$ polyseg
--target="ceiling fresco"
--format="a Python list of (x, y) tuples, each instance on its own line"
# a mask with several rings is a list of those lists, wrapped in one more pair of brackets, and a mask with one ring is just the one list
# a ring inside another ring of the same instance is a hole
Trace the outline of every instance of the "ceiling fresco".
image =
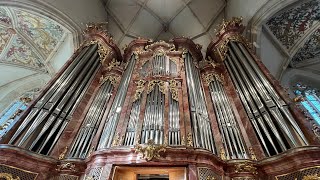
[(48, 71), (45, 64), (49, 59), (55, 53), (55, 49), (59, 47), (59, 43), (64, 37), (67, 31), (57, 23), (39, 14), (16, 8), (4, 7), (0, 7), (0, 62), (30, 69), (47, 73)]
[(320, 56), (320, 29), (318, 29), (312, 34), (308, 40), (303, 46), (303, 47), (299, 49), (292, 59), (293, 66), (307, 60), (313, 59)]
[[(303, 3), (299, 2), (294, 5), (287, 8), (283, 11), (277, 14), (272, 17), (266, 22), (266, 26), (272, 33), (279, 42), (285, 47), (288, 52), (292, 52), (291, 56), (293, 57), (291, 62), (291, 66), (294, 67), (304, 65), (306, 61), (320, 57), (320, 37), (319, 39), (320, 31), (320, 26), (318, 27), (314, 26), (320, 21), (320, 0), (311, 0)], [(311, 33), (314, 28), (319, 29)], [(296, 44), (301, 42), (305, 42), (306, 43)], [(298, 50), (294, 50), (297, 46)], [(317, 61), (320, 62), (320, 60)]]

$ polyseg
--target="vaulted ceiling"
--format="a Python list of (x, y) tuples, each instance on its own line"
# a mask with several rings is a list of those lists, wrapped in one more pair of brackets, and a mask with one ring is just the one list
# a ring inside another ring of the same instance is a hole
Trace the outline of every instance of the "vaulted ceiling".
[(62, 26), (46, 17), (42, 16), (39, 14), (16, 8), (4, 7), (0, 7), (0, 70), (1, 72), (0, 87), (13, 81), (29, 76), (40, 73), (44, 74), (55, 73), (55, 72), (50, 61), (54, 56), (58, 48), (66, 37), (68, 32)]
[(291, 67), (303, 67), (318, 64), (320, 63), (320, 0), (310, 0), (296, 3), (288, 7), (282, 11), (276, 14), (272, 17), (266, 22), (266, 27), (271, 31), (273, 35), (281, 46), (283, 51), (290, 56), (291, 61), (290, 62)]
[(215, 38), (215, 29), (224, 17), (224, 10), (226, 6), (226, 0), (142, 0), (104, 0), (106, 8), (108, 14), (109, 30), (120, 47), (122, 48), (132, 40), (138, 37), (142, 37), (149, 38), (153, 40), (168, 40), (174, 37), (181, 36), (189, 37), (196, 43), (201, 44), (203, 53), (211, 40)]

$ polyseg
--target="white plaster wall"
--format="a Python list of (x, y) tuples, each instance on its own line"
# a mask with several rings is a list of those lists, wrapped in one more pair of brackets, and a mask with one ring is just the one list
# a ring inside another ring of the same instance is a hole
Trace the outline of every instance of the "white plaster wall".
[(85, 27), (85, 24), (89, 22), (105, 22), (107, 19), (107, 14), (101, 1), (102, 0), (44, 0), (44, 2), (48, 3), (56, 8), (60, 11), (68, 16), (81, 27)]
[(226, 18), (229, 19), (232, 17), (236, 16), (237, 17), (242, 16), (243, 18), (243, 23), (246, 25), (255, 14), (268, 0), (229, 0), (227, 1), (226, 14)]
[(0, 113), (10, 105), (13, 101), (26, 92), (36, 88), (43, 88), (44, 86), (51, 78), (49, 75), (45, 74), (35, 74), (37, 75), (30, 76), (26, 78), (21, 79), (8, 84), (8, 85), (0, 87)]
[(265, 66), (266, 66), (271, 73), (271, 74), (277, 78), (280, 76), (282, 69), (282, 67), (286, 57), (283, 55), (279, 49), (280, 48), (275, 47), (272, 41), (268, 35), (263, 31), (261, 34), (261, 44), (259, 45), (260, 49), (260, 57)]

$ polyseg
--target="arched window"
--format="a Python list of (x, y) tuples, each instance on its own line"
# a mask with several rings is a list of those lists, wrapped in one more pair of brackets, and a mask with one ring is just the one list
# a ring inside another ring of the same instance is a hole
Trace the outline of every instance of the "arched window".
[(16, 100), (7, 108), (1, 113), (0, 114), (0, 137), (2, 137), (17, 121), (22, 114), (27, 108), (29, 104), (32, 100), (38, 94), (39, 90), (38, 88), (36, 89), (34, 89), (25, 93)]
[(319, 90), (303, 84), (301, 83), (297, 83), (294, 92), (296, 96), (296, 101), (300, 101), (300, 102), (302, 105), (308, 112), (312, 118), (316, 121), (319, 126), (320, 124), (320, 107)]

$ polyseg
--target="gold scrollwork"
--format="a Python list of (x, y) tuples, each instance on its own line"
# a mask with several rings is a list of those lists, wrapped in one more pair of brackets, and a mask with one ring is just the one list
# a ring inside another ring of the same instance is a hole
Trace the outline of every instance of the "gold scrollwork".
[(137, 86), (136, 91), (134, 95), (134, 99), (133, 103), (134, 102), (139, 99), (140, 99), (142, 93), (143, 93), (145, 86), (145, 82), (147, 81), (141, 80), (140, 80), (136, 82)]
[(68, 149), (68, 146), (66, 146), (63, 151), (59, 156), (58, 159), (61, 160), (65, 159)]
[(166, 150), (166, 146), (164, 145), (155, 145), (155, 142), (151, 139), (149, 139), (146, 147), (142, 147), (144, 146), (138, 144), (134, 146), (135, 150), (136, 153), (140, 153), (142, 154), (142, 158), (147, 159), (145, 160), (150, 161), (155, 158), (160, 158), (160, 152), (165, 152)]
[(65, 162), (61, 164), (58, 164), (56, 170), (59, 171), (76, 171), (75, 167), (76, 167), (74, 163), (66, 162)]
[(15, 177), (17, 178), (13, 178), (13, 175), (8, 173), (0, 173), (0, 177), (1, 179), (4, 178), (6, 180), (20, 180), (20, 177), (18, 176)]
[(239, 34), (228, 34), (228, 35), (224, 37), (224, 38), (218, 45), (214, 51), (214, 54), (219, 55), (222, 61), (225, 60), (227, 53), (229, 49), (229, 47), (228, 43), (231, 42), (238, 42), (242, 43), (248, 47), (249, 49), (251, 46), (247, 39), (241, 35)]
[(161, 80), (151, 80), (148, 85), (147, 91), (147, 95), (148, 94), (153, 90), (155, 85), (158, 85), (159, 87), (160, 93), (161, 91), (164, 95), (165, 93), (165, 82)]
[(188, 146), (192, 147), (193, 145), (192, 135), (193, 134), (189, 133), (187, 135), (187, 146)]
[[(315, 175), (309, 175), (303, 176), (302, 180), (320, 180), (320, 176), (317, 174), (313, 174)], [(297, 179), (298, 178), (294, 179), (297, 180)]]
[(203, 74), (202, 77), (205, 82), (207, 86), (209, 86), (211, 82), (216, 80), (222, 83), (224, 83), (224, 77), (221, 73), (220, 75), (215, 73), (211, 73), (207, 74)]
[(242, 26), (243, 26), (242, 23), (243, 18), (241, 17), (232, 17), (232, 19), (230, 20), (225, 20), (224, 18), (222, 22), (219, 26), (218, 24), (218, 29), (216, 35), (217, 36), (219, 36), (226, 32), (231, 28), (229, 27)]
[(166, 52), (162, 49), (160, 49), (156, 51), (153, 55), (153, 57), (158, 56), (165, 56), (166, 54)]
[(118, 132), (113, 140), (112, 145), (112, 147), (119, 146), (121, 142), (120, 139), (120, 135)]
[(244, 163), (239, 163), (235, 165), (235, 173), (245, 173), (258, 174), (257, 172), (257, 168), (255, 167), (254, 166), (252, 163), (248, 162), (242, 162)]
[(220, 158), (223, 160), (227, 160), (226, 154), (224, 148), (222, 147), (220, 147)]
[(215, 180), (217, 179), (213, 176), (209, 176), (205, 179), (208, 180)]
[(183, 134), (181, 141), (181, 145), (184, 146), (186, 145), (185, 140), (185, 136)]
[(105, 64), (104, 63), (109, 55), (110, 55), (111, 51), (112, 50), (108, 47), (102, 44), (100, 41), (96, 40), (93, 40), (89, 43), (94, 44), (98, 44), (98, 53), (100, 60), (101, 64)]
[(257, 161), (257, 158), (254, 152), (252, 147), (249, 147), (249, 151), (251, 160)]
[(106, 69), (109, 71), (111, 71), (112, 68), (116, 67), (120, 67), (120, 65), (121, 63), (114, 58), (113, 57), (112, 61), (111, 61)]
[(176, 100), (177, 102), (178, 100), (178, 81), (177, 81), (173, 79), (169, 81), (169, 89), (171, 93), (172, 99)]
[(100, 78), (99, 82), (100, 84), (101, 85), (108, 80), (110, 81), (113, 86), (117, 86), (115, 85), (119, 84), (120, 78), (120, 76), (116, 75), (111, 75), (103, 76), (103, 74)]

